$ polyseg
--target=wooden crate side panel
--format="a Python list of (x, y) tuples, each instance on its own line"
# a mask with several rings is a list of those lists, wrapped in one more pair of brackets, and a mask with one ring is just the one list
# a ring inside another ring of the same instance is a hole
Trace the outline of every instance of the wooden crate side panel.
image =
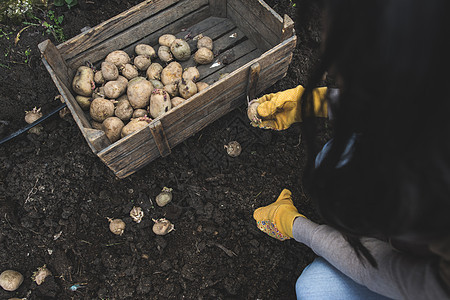
[(209, 0), (209, 4), (211, 12), (211, 15), (221, 17), (226, 17), (227, 15), (227, 0)]
[(86, 32), (78, 35), (71, 39), (59, 45), (58, 48), (65, 60), (69, 59), (106, 40), (114, 36), (145, 19), (154, 15), (172, 5), (180, 1), (181, 0), (147, 0), (116, 16), (98, 25)]
[(251, 12), (241, 8), (246, 8), (242, 4), (242, 2), (237, 0), (227, 0), (227, 12), (228, 16), (250, 39), (264, 51), (268, 50), (278, 44), (280, 40), (280, 36), (275, 34), (263, 24), (261, 20), (255, 15)]
[(283, 18), (277, 13), (268, 5), (264, 1), (260, 0), (228, 0), (228, 5), (234, 8), (243, 17), (253, 21), (250, 22), (256, 29), (260, 34), (264, 36), (267, 34), (273, 36), (274, 45), (280, 42), (280, 39), (283, 27)]
[(143, 166), (140, 165), (153, 160), (161, 155), (160, 154), (149, 127), (148, 126), (124, 138), (123, 138), (117, 143), (103, 150), (97, 154), (102, 161), (112, 170), (115, 172), (125, 169), (137, 169)]
[[(245, 70), (251, 66), (252, 62), (248, 66), (241, 69), (242, 76), (237, 77), (235, 81), (239, 83), (233, 86), (213, 101), (209, 102), (199, 110), (193, 113), (187, 114), (185, 119), (176, 126), (164, 130), (165, 135), (167, 136), (172, 148), (202, 129), (228, 112), (245, 103), (246, 99), (246, 82), (238, 78), (245, 78)], [(124, 178), (132, 174), (147, 164), (160, 156), (156, 143), (149, 136), (147, 127), (133, 135), (133, 137), (128, 138), (132, 141), (122, 141), (120, 150), (111, 148), (101, 152), (99, 156), (115, 173), (120, 178)], [(285, 75), (291, 61), (292, 53), (282, 59), (277, 61), (261, 73), (262, 80), (258, 81), (259, 88), (266, 88), (280, 79)], [(227, 85), (225, 79), (222, 84)]]
[(42, 60), (43, 58), (50, 68), (47, 68), (51, 76), (57, 78), (64, 84), (67, 86), (70, 86), (72, 81), (71, 79), (73, 76), (74, 71), (68, 68), (65, 61), (54, 44), (50, 40), (46, 40), (38, 45), (38, 49), (39, 48), (42, 55)]
[(87, 61), (94, 63), (104, 58), (111, 51), (122, 49), (129, 45), (138, 41), (151, 34), (158, 37), (164, 33), (176, 32), (180, 31), (183, 27), (199, 21), (200, 20), (192, 18), (189, 14), (198, 10), (201, 15), (205, 18), (209, 16), (209, 10), (207, 6), (208, 0), (191, 0), (189, 1), (182, 1), (150, 18), (145, 20), (138, 24), (118, 34), (103, 42), (96, 45), (68, 60), (68, 66), (78, 66)]

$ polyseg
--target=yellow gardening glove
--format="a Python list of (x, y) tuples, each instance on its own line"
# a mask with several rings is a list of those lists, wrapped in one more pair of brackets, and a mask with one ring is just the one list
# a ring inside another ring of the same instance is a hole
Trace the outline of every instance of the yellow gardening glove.
[[(301, 97), (304, 91), (304, 87), (300, 85), (295, 88), (275, 93), (265, 95), (260, 98), (251, 101), (249, 105), (249, 117), (253, 126), (267, 129), (282, 130), (289, 128), (294, 123), (302, 121), (301, 116), (301, 107), (300, 103)], [(327, 103), (324, 101), (327, 90), (327, 88), (325, 87), (313, 89), (314, 116), (321, 117), (327, 117), (328, 115)], [(251, 116), (251, 107), (252, 105), (256, 106), (257, 116)]]
[(295, 218), (300, 217), (305, 217), (298, 212), (291, 199), (291, 193), (288, 189), (284, 189), (275, 202), (267, 206), (258, 208), (254, 212), (253, 216), (257, 223), (258, 228), (270, 236), (282, 241), (293, 238), (292, 228)]

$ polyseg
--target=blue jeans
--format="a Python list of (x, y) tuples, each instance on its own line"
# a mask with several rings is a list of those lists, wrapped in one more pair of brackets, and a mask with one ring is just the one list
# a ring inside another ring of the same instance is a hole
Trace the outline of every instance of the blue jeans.
[(357, 283), (345, 275), (335, 268), (324, 259), (320, 257), (318, 257), (309, 265), (303, 270), (296, 283), (296, 291), (297, 299), (306, 300), (355, 300), (359, 299), (370, 300), (385, 300), (390, 299), (375, 293), (364, 286)]

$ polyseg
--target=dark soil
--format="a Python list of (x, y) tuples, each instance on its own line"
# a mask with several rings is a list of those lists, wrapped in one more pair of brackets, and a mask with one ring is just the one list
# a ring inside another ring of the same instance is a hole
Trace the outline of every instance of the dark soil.
[[(15, 297), (31, 299), (291, 299), (295, 297), (294, 284), (302, 269), (314, 259), (314, 252), (293, 240), (278, 242), (259, 231), (252, 216), (254, 209), (273, 202), (284, 187), (292, 190), (294, 201), (299, 210), (313, 220), (318, 218), (311, 201), (302, 190), (301, 179), (306, 156), (299, 123), (280, 133), (251, 128), (243, 106), (218, 120), (173, 149), (170, 156), (156, 160), (129, 177), (119, 180), (90, 149), (70, 115), (62, 118), (57, 114), (44, 122), (42, 135), (26, 133), (0, 145), (0, 270), (13, 269), (22, 273), (26, 279), (16, 292), (0, 291), (0, 300)], [(1, 34), (0, 139), (24, 127), (24, 111), (40, 106), (45, 115), (61, 103), (55, 98), (59, 93), (42, 63), (37, 45), (48, 38), (58, 45), (55, 37), (41, 26), (31, 26), (22, 31), (16, 46), (13, 39), (27, 25), (21, 24), (0, 24)], [(287, 14), (296, 22), (298, 42), (288, 75), (264, 93), (275, 92), (306, 83), (307, 76), (317, 58), (319, 39), (316, 13), (307, 13), (298, 21), (291, 0), (268, 2), (280, 15)], [(141, 1), (82, 1), (73, 9), (49, 7), (32, 13), (38, 18), (48, 20), (48, 10), (54, 10), (57, 16), (64, 16), (62, 28), (66, 38), (74, 37), (86, 26), (92, 27), (128, 9)], [(156, 236), (152, 231), (152, 218), (166, 217), (175, 224), (175, 230), (165, 236)], [(162, 208), (155, 205), (155, 197), (164, 186), (173, 187), (173, 202)], [(123, 218), (127, 226), (123, 236), (114, 236), (108, 229), (108, 218)], [(44, 264), (54, 274), (39, 286), (31, 280), (32, 273)], [(243, 147), (243, 153), (235, 158), (227, 157), (223, 145), (232, 140), (240, 141)], [(145, 214), (143, 221), (137, 225), (128, 215), (134, 205), (143, 207)], [(319, 139), (322, 144), (328, 137), (327, 123), (322, 123)], [(76, 291), (69, 290), (75, 283), (82, 286)]]

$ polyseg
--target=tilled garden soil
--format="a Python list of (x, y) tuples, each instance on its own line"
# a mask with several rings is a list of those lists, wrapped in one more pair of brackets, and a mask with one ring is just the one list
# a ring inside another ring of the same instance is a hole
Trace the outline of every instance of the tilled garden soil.
[[(254, 209), (273, 202), (284, 187), (291, 189), (296, 206), (308, 217), (318, 220), (312, 203), (302, 190), (301, 179), (306, 157), (300, 123), (283, 132), (267, 131), (250, 127), (244, 105), (221, 118), (173, 149), (170, 156), (156, 160), (125, 179), (118, 179), (91, 151), (71, 116), (61, 117), (57, 114), (44, 121), (42, 134), (24, 133), (0, 146), (0, 270), (13, 269), (23, 273), (25, 280), (15, 292), (0, 291), (0, 299), (17, 298), (36, 299), (293, 299), (295, 281), (305, 266), (313, 260), (314, 254), (306, 247), (292, 240), (281, 242), (270, 238), (258, 230), (252, 217)], [(14, 44), (14, 37), (28, 25), (20, 24), (0, 24), (1, 33), (0, 139), (24, 127), (24, 112), (37, 106), (46, 114), (61, 103), (55, 98), (59, 93), (42, 63), (37, 45), (48, 38), (58, 45), (55, 37), (41, 26), (29, 26), (21, 32), (19, 42)], [(298, 41), (288, 75), (264, 93), (275, 92), (306, 83), (307, 75), (316, 59), (318, 44), (317, 14), (306, 14), (298, 21), (292, 1), (267, 1), (280, 15), (287, 14), (296, 22)], [(73, 9), (49, 7), (44, 10), (35, 10), (32, 14), (44, 21), (50, 9), (64, 18), (61, 26), (67, 39), (75, 36), (86, 26), (92, 27), (128, 9), (141, 1), (81, 1)], [(152, 232), (153, 220), (164, 217), (174, 222), (175, 230), (164, 236), (157, 236)], [(173, 188), (173, 201), (164, 207), (155, 205), (155, 198), (164, 186)], [(127, 225), (124, 234), (118, 237), (110, 232), (108, 218), (122, 218)], [(53, 273), (40, 286), (30, 280), (35, 270), (44, 265)], [(233, 158), (226, 154), (224, 145), (233, 140), (240, 142), (243, 149), (240, 156)], [(142, 207), (145, 214), (141, 223), (134, 223), (128, 214), (134, 205)], [(322, 143), (328, 139), (328, 124), (323, 120), (318, 140)]]

